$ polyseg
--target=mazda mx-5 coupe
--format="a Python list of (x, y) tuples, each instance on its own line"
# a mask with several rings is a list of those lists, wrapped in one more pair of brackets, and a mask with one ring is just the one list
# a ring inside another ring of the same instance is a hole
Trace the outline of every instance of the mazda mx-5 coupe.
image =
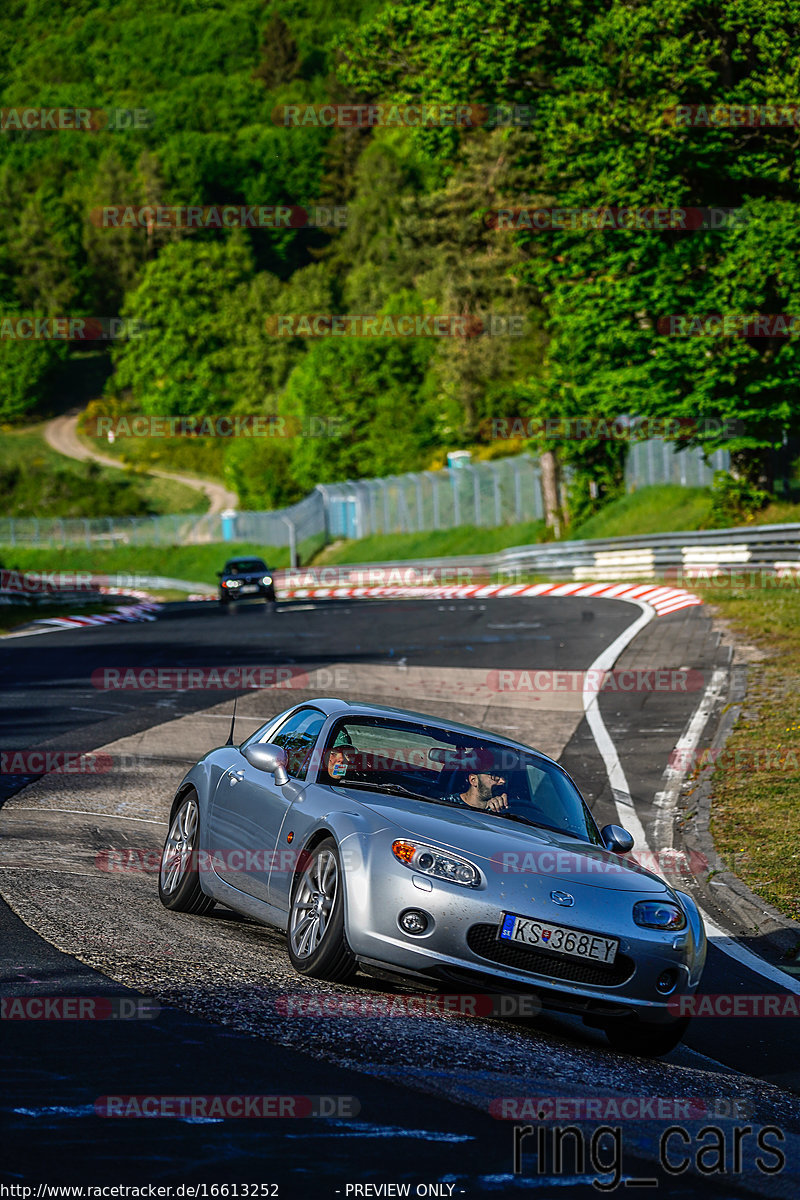
[(618, 825), (599, 829), (575, 782), (555, 761), (532, 749), (484, 731), (393, 708), (320, 698), (294, 707), (271, 720), (239, 746), (230, 743), (209, 753), (187, 772), (173, 800), (159, 874), (159, 898), (168, 909), (204, 915), (217, 903), (287, 932), (288, 958), (304, 976), (342, 982), (358, 971), (397, 975), (434, 987), (476, 985), (489, 992), (535, 993), (541, 1008), (579, 1014), (587, 1024), (604, 1030), (613, 1048), (637, 1054), (664, 1055), (680, 1041), (688, 1024), (682, 999), (696, 992), (707, 952), (703, 922), (692, 898), (626, 858), (634, 839)]

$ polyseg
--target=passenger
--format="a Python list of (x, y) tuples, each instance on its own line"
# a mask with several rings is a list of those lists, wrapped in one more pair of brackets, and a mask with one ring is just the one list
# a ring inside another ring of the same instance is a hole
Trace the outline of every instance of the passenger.
[[(497, 788), (506, 784), (506, 777), (496, 772), (494, 758), (490, 752), (481, 748), (468, 752), (465, 756), (465, 777), (466, 787), (462, 790), (440, 797), (443, 801), (454, 804), (463, 804), (476, 809), (498, 813), (508, 811), (508, 798), (505, 790), (498, 792)], [(471, 765), (476, 769), (470, 770)]]

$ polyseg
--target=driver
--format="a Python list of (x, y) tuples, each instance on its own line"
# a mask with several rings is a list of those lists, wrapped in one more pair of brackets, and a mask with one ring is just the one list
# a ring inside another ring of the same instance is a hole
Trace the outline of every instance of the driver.
[(337, 735), (331, 747), (325, 754), (323, 760), (323, 771), (332, 782), (345, 778), (347, 772), (349, 753), (354, 751), (352, 740), (346, 730), (341, 730)]
[(440, 797), (446, 802), (454, 804), (464, 804), (469, 807), (500, 814), (508, 810), (508, 798), (505, 790), (499, 791), (499, 787), (505, 789), (506, 777), (496, 772), (493, 754), (482, 748), (476, 748), (465, 754), (466, 787), (462, 790)]

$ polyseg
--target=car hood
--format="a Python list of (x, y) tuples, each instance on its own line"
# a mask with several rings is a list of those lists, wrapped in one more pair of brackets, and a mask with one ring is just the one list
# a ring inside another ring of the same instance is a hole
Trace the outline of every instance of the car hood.
[(649, 871), (608, 851), (545, 828), (527, 826), (499, 817), (490, 817), (453, 806), (421, 802), (383, 794), (358, 792), (358, 800), (377, 815), (393, 823), (401, 834), (420, 840), (429, 841), (478, 861), (490, 879), (496, 874), (512, 878), (547, 877), (555, 887), (560, 883), (598, 887), (602, 889), (663, 895), (671, 893), (667, 884)]

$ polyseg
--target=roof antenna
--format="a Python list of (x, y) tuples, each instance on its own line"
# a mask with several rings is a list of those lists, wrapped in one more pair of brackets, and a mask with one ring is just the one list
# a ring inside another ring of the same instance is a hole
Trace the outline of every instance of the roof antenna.
[(228, 739), (225, 745), (230, 746), (234, 745), (233, 738), (237, 698), (235, 695), (233, 705), (233, 711), (230, 729)]

